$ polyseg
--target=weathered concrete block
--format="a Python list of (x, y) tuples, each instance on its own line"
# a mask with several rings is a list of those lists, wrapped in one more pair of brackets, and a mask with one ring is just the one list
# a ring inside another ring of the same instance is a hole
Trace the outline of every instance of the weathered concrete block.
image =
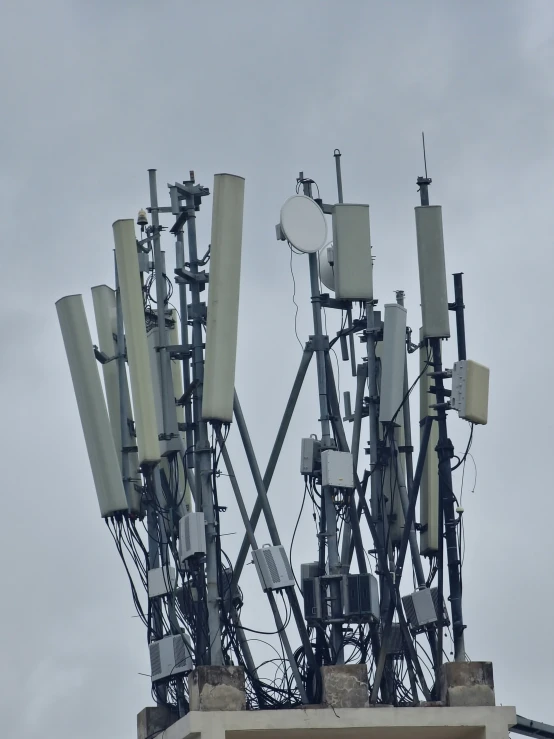
[(156, 707), (146, 707), (137, 715), (137, 739), (149, 739), (157, 734), (162, 732), (176, 722), (179, 718), (178, 713), (164, 706), (158, 706)]
[(368, 682), (367, 664), (362, 664), (356, 665), (343, 665), (323, 666), (321, 670), (323, 689), (323, 702), (332, 708), (361, 708), (369, 706)]
[(191, 672), (188, 679), (189, 691), (189, 702), (191, 711), (237, 711), (246, 710), (245, 678), (244, 669), (238, 666), (200, 666)]
[(459, 706), (495, 706), (493, 667), (491, 662), (454, 662), (445, 664), (441, 667), (441, 700), (448, 706), (454, 707)]

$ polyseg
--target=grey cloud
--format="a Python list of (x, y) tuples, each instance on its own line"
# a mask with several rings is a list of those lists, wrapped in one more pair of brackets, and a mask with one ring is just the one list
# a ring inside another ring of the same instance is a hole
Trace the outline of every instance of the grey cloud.
[[(553, 170), (552, 5), (489, 0), (485, 3), (350, 2), (341, 6), (326, 0), (276, 3), (93, 3), (57, 1), (4, 3), (0, 75), (2, 98), (0, 198), (3, 229), (2, 401), (4, 604), (0, 647), (5, 667), (0, 702), (5, 733), (28, 739), (43, 736), (105, 736), (135, 737), (135, 715), (150, 700), (147, 651), (122, 568), (99, 514), (53, 304), (61, 295), (83, 292), (90, 310), (89, 286), (112, 281), (112, 221), (133, 215), (147, 203), (147, 167), (158, 167), (160, 188), (195, 169), (198, 180), (211, 187), (213, 172), (232, 171), (246, 176), (245, 243), (237, 385), (263, 467), (301, 354), (295, 337), (289, 252), (273, 238), (280, 205), (293, 191), (299, 169), (313, 176), (327, 200), (335, 199), (333, 148), (342, 148), (346, 199), (370, 202), (379, 304), (394, 299), (394, 289), (405, 288), (410, 324), (417, 330), (420, 321), (414, 231), (415, 177), (423, 172), (419, 133), (426, 129), (433, 201), (443, 205), (449, 271), (465, 271), (469, 352), (492, 368), (490, 425), (477, 434), (473, 450), (478, 472), (475, 494), (471, 464), (465, 478), (466, 537), (464, 600), (468, 651), (472, 658), (494, 659), (498, 699), (539, 720), (554, 722), (551, 706), (553, 647), (549, 615), (553, 606), (548, 567), (554, 553), (550, 528), (554, 508), (550, 494), (551, 372), (552, 174)], [(288, 545), (303, 492), (297, 469), (299, 437), (317, 431), (317, 398), (311, 373), (270, 491), (282, 537)], [(271, 627), (271, 618), (250, 566), (244, 579), (246, 625)], [(306, 260), (294, 256), (299, 335), (303, 341), (312, 331)], [(292, 555), (295, 566), (314, 557), (311, 514), (306, 509)], [(236, 437), (228, 441), (250, 507), (255, 493)], [(221, 483), (230, 508), (224, 523), (227, 533), (242, 531), (227, 488)], [(206, 204), (198, 222), (201, 244), (209, 241), (209, 208)], [(452, 437), (463, 449), (468, 428), (452, 419)], [(235, 556), (241, 533), (224, 538), (229, 555)], [(341, 365), (341, 389), (348, 389), (348, 366)], [(452, 341), (446, 358), (456, 359)]]

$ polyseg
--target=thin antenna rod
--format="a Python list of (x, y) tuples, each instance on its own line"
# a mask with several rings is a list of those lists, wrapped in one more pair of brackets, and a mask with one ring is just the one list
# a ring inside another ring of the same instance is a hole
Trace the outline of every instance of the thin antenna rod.
[(429, 206), (429, 195), (428, 188), (432, 181), (432, 179), (428, 177), (426, 155), (425, 136), (423, 131), (422, 134), (422, 138), (423, 152), (425, 175), (424, 177), (417, 177), (417, 184), (419, 187), (421, 206)]
[(343, 204), (343, 189), (342, 182), (341, 163), (340, 159), (341, 153), (339, 149), (334, 149), (334, 155), (336, 167), (337, 190), (338, 192), (338, 202)]

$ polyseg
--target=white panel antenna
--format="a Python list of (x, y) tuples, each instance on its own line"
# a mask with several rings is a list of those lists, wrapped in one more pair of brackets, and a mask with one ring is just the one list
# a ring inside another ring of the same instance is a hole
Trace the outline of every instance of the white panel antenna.
[[(398, 546), (401, 540), (405, 521), (404, 514), (398, 488), (396, 470), (391, 462), (384, 467), (383, 484), (383, 493), (385, 497), (385, 510), (388, 517), (391, 544)], [(404, 428), (404, 414), (402, 409), (396, 417), (393, 436), (397, 452), (405, 443)], [(382, 368), (383, 342), (379, 341), (376, 345), (376, 357), (379, 361), (378, 386), (380, 392)], [(404, 480), (406, 479), (405, 460), (403, 454), (397, 454), (397, 464), (401, 466), (401, 470)], [(383, 427), (379, 439), (383, 439)]]
[[(438, 442), (438, 424), (435, 420), (432, 425), (420, 486), (419, 502), (421, 531), (420, 536), (420, 550), (422, 555), (430, 556), (438, 550), (439, 540), (439, 487), (438, 456), (436, 449)], [(428, 377), (433, 368), (428, 363), (430, 348), (424, 344), (420, 349), (420, 373), (423, 373), (419, 382), (420, 388), (420, 421), (424, 420), (429, 415), (437, 415), (431, 407), (435, 401), (435, 396), (429, 393), (432, 378)], [(423, 329), (420, 329), (420, 341), (423, 341)], [(420, 435), (423, 439), (423, 426)]]
[(89, 328), (81, 294), (61, 298), (56, 304), (57, 311), (70, 370), (88, 454), (102, 517), (109, 517), (118, 512), (127, 511), (127, 502), (124, 490), (118, 458), (113, 438)]
[(126, 342), (137, 434), (139, 464), (155, 465), (160, 459), (160, 449), (157, 428), (151, 369), (149, 359), (144, 313), (144, 309), (134, 225), (131, 219), (116, 221), (113, 226), (117, 265), (126, 337)]
[(457, 410), (460, 418), (476, 424), (486, 424), (488, 419), (489, 371), (487, 367), (471, 360), (461, 360), (454, 364), (452, 376), (452, 390), (451, 403), (453, 408)]
[(450, 338), (449, 316), (444, 247), (442, 213), (442, 206), (417, 206), (415, 210), (419, 273), (423, 330), (424, 338)]
[(290, 198), (283, 204), (280, 214), (280, 224), (281, 230), (287, 241), (298, 250), (304, 253), (314, 253), (319, 251), (327, 242), (328, 229), (326, 219), (319, 205), (311, 198), (304, 195), (297, 195)]
[(333, 209), (333, 244), (335, 264), (335, 294), (338, 299), (373, 300), (373, 274), (371, 252), (369, 206), (361, 204), (336, 204)]
[(122, 448), (121, 433), (119, 380), (117, 360), (113, 359), (119, 352), (113, 335), (117, 335), (117, 323), (115, 291), (106, 285), (102, 285), (91, 288), (98, 339), (98, 347), (106, 356), (112, 360), (102, 365), (107, 404), (115, 444), (119, 454)]
[[(98, 344), (100, 351), (110, 358), (115, 357), (121, 352), (117, 340), (117, 315), (115, 290), (106, 285), (101, 285), (91, 288), (98, 338)], [(114, 441), (121, 467), (122, 440), (121, 435), (121, 414), (118, 362), (116, 358), (102, 365), (108, 410)], [(129, 499), (129, 509), (133, 512), (138, 514), (141, 510), (141, 498), (132, 481), (128, 489)], [(140, 484), (140, 477), (138, 457), (137, 452), (130, 452), (128, 455), (129, 465), (130, 478)], [(127, 410), (127, 419), (132, 420), (132, 410), (126, 372), (125, 370), (124, 383), (124, 406)]]
[(202, 409), (202, 417), (206, 420), (215, 420), (227, 423), (232, 422), (234, 393), (238, 321), (245, 179), (231, 174), (217, 174), (214, 179), (210, 264), (210, 275), (207, 320), (205, 362)]
[(405, 308), (397, 303), (385, 305), (384, 331), (381, 364), (381, 382), (379, 418), (382, 423), (394, 423), (400, 425), (398, 417), (402, 412), (402, 405), (404, 394), (404, 380), (406, 356), (406, 321), (407, 312)]

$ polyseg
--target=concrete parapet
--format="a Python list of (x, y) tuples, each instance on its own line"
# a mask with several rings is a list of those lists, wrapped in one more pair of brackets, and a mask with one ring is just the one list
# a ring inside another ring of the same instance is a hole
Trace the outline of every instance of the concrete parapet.
[(137, 715), (137, 739), (149, 739), (163, 732), (176, 722), (179, 718), (178, 713), (164, 706), (158, 706), (154, 707), (146, 707)]
[(316, 710), (303, 707), (294, 709), (239, 711), (201, 711), (191, 712), (169, 728), (159, 739), (319, 739), (382, 739), (386, 737), (390, 739), (509, 739), (508, 728), (517, 722), (515, 709), (510, 707), (429, 707), (422, 708), (416, 707), (396, 708), (390, 707), (374, 708), (320, 708)]
[(323, 704), (335, 708), (363, 708), (369, 705), (367, 664), (322, 666), (321, 670), (323, 694)]
[(493, 667), (491, 662), (454, 662), (444, 664), (441, 668), (440, 682), (441, 686), (441, 699), (445, 705), (450, 707), (495, 706), (495, 698), (493, 674)]
[(190, 673), (188, 680), (190, 711), (242, 711), (246, 710), (245, 677), (244, 668), (237, 666), (199, 666)]

